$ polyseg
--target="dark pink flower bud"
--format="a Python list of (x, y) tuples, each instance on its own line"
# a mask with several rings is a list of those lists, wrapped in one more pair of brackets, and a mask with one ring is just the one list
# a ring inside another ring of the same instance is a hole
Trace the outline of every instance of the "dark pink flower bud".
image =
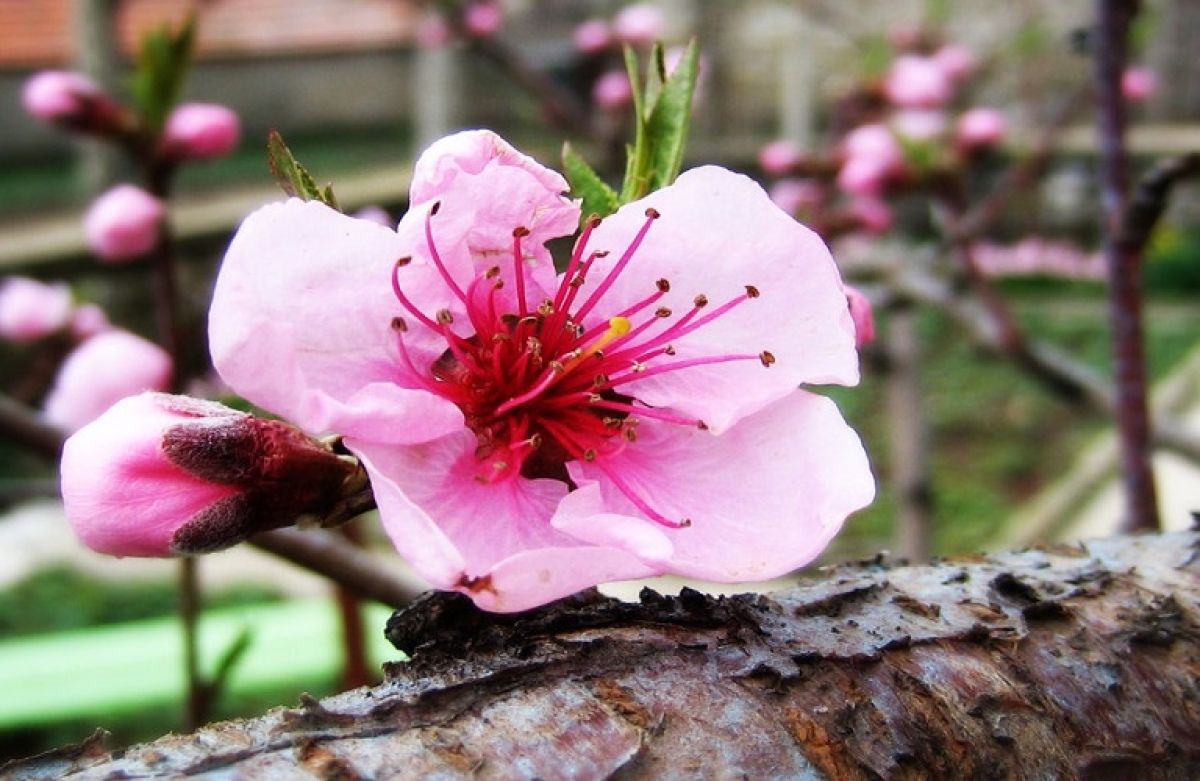
[(11, 277), (0, 283), (0, 338), (22, 343), (39, 340), (63, 328), (69, 322), (73, 306), (71, 292), (65, 284), (48, 284), (22, 277)]
[(47, 421), (67, 431), (75, 431), (98, 417), (119, 400), (146, 390), (166, 390), (172, 380), (172, 362), (166, 352), (152, 342), (127, 331), (116, 329), (102, 332), (84, 341), (71, 352), (61, 366), (44, 405)]
[(875, 340), (875, 327), (871, 302), (866, 295), (856, 288), (846, 285), (845, 291), (851, 316), (855, 326), (855, 332), (856, 346), (861, 347)]
[(161, 222), (165, 215), (165, 207), (162, 202), (141, 188), (128, 184), (122, 184), (111, 189), (95, 200), (84, 217), (84, 232), (89, 247), (101, 260), (117, 262), (135, 259), (149, 253), (158, 240)]
[(83, 74), (70, 71), (49, 70), (37, 73), (26, 82), (21, 96), (25, 110), (37, 119), (73, 130), (98, 134), (116, 132), (129, 122), (128, 112), (111, 98), (93, 81)]
[(494, 0), (479, 0), (470, 3), (463, 11), (462, 22), (464, 32), (468, 35), (475, 38), (485, 38), (495, 35), (503, 26), (505, 20), (503, 8)]
[(357, 466), (283, 421), (260, 419), (215, 403), (182, 396), (149, 393), (124, 399), (66, 441), (61, 464), (62, 497), (68, 518), (79, 539), (95, 551), (118, 556), (162, 557), (210, 552), (231, 546), (259, 532), (292, 524), (310, 515), (324, 515), (334, 506), (349, 478), (357, 474)]
[(238, 115), (227, 107), (215, 104), (189, 103), (178, 106), (169, 116), (163, 131), (162, 142), (164, 153), (173, 158), (192, 160), (208, 160), (223, 157), (235, 150), (241, 138), (241, 124)]
[(1157, 77), (1152, 69), (1142, 66), (1131, 66), (1123, 73), (1121, 82), (1122, 92), (1125, 98), (1130, 101), (1139, 102), (1146, 100), (1157, 91), (1158, 83)]
[(633, 91), (627, 72), (623, 70), (615, 69), (601, 75), (593, 85), (592, 98), (597, 105), (605, 109), (612, 110), (622, 109), (632, 101)]

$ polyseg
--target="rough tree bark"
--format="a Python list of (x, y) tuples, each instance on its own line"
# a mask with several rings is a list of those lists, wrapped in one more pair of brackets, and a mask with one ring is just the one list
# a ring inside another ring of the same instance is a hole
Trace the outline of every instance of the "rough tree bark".
[(482, 614), (461, 598), (446, 594), (423, 598), (388, 622), (388, 638), (412, 654), (412, 662), (389, 665), (385, 684), (270, 712), (259, 719), (218, 724), (109, 755), (99, 735), (83, 745), (0, 768), (0, 776), (17, 779), (211, 776), (246, 778), (490, 777), (495, 778), (1092, 778), (1185, 779), (1200, 775), (1200, 534), (1122, 538), (987, 557), (951, 559), (925, 567), (891, 567), (876, 561), (831, 568), (818, 580), (781, 593), (713, 599), (688, 590), (673, 598), (645, 592), (641, 604), (621, 603), (592, 594), (512, 617)]

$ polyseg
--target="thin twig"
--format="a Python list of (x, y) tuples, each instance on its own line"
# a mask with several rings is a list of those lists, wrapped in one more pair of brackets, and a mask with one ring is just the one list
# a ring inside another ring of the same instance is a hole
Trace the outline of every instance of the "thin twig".
[(1110, 313), (1115, 372), (1116, 417), (1125, 492), (1126, 512), (1120, 527), (1122, 532), (1150, 531), (1160, 527), (1158, 504), (1152, 469), (1152, 449), (1147, 397), (1142, 312), (1143, 296), (1141, 243), (1125, 241), (1130, 209), (1129, 188), (1129, 161), (1125, 142), (1126, 114), (1121, 82), (1126, 63), (1129, 28), (1140, 7), (1138, 0), (1097, 0), (1095, 27), (1095, 71), (1106, 260), (1108, 269)]

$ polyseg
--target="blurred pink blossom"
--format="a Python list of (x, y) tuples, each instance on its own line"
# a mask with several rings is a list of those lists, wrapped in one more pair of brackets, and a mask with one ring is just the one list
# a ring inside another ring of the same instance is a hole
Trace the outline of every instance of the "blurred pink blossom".
[(885, 77), (884, 88), (885, 97), (894, 105), (901, 108), (938, 108), (943, 106), (951, 99), (953, 92), (952, 82), (940, 65), (932, 58), (916, 55), (903, 55), (894, 60)]
[(963, 46), (955, 44), (948, 44), (940, 48), (932, 55), (932, 59), (950, 81), (956, 83), (965, 80), (974, 70), (976, 66), (976, 57), (970, 50)]
[(557, 276), (545, 242), (579, 229), (579, 204), (564, 197), (568, 182), (484, 130), (442, 138), (421, 156), (414, 171), (409, 210), (394, 231), (342, 215), (317, 202), (294, 200), (266, 207), (247, 218), (233, 239), (217, 280), (209, 322), (214, 365), (239, 395), (312, 431), (337, 431), (368, 472), (384, 527), (408, 562), (436, 588), (461, 591), (489, 611), (523, 610), (594, 584), (670, 572), (706, 580), (741, 581), (774, 577), (812, 560), (854, 510), (872, 501), (875, 485), (861, 444), (831, 401), (798, 386), (858, 381), (855, 329), (837, 268), (820, 238), (778, 209), (752, 179), (713, 166), (686, 171), (675, 183), (584, 227), (564, 273)]
[(25, 110), (37, 119), (81, 130), (98, 129), (124, 111), (92, 80), (83, 74), (71, 71), (50, 70), (40, 72), (31, 77), (24, 85), (22, 99)]
[(938, 109), (908, 109), (895, 112), (890, 119), (890, 127), (896, 136), (912, 142), (929, 142), (937, 140), (945, 134), (948, 128), (949, 121), (945, 112)]
[(1011, 245), (1001, 245), (989, 242), (977, 242), (972, 245), (972, 258), (982, 272), (990, 276), (1017, 276), (1044, 275), (1069, 279), (1098, 281), (1106, 279), (1106, 269), (1103, 256), (1099, 253), (1087, 253), (1071, 243), (1035, 237), (1029, 237)]
[(794, 167), (805, 160), (804, 151), (796, 144), (790, 141), (780, 139), (772, 141), (762, 147), (758, 154), (758, 163), (765, 173), (771, 176), (781, 176), (786, 174)]
[(241, 124), (238, 115), (226, 106), (204, 103), (186, 103), (175, 108), (168, 117), (163, 133), (162, 144), (166, 154), (175, 158), (191, 160), (209, 160), (226, 156), (236, 149), (241, 137)]
[(809, 179), (784, 178), (774, 183), (769, 190), (771, 200), (784, 211), (794, 216), (799, 215), (804, 211), (818, 206), (824, 199), (824, 186), (819, 182)]
[(75, 431), (98, 417), (118, 400), (148, 390), (167, 390), (172, 380), (172, 360), (162, 348), (137, 335), (121, 330), (106, 330), (85, 340), (70, 353), (60, 368), (44, 406), (46, 420), (68, 431)]
[(65, 327), (69, 321), (73, 310), (72, 294), (68, 286), (62, 283), (49, 284), (23, 277), (10, 277), (0, 282), (0, 338), (19, 343), (33, 342), (55, 333)]
[(597, 79), (592, 88), (592, 99), (599, 106), (607, 110), (618, 110), (627, 106), (631, 103), (633, 95), (632, 87), (626, 70), (614, 69), (606, 72)]
[(70, 332), (78, 340), (84, 340), (104, 331), (109, 330), (113, 327), (104, 309), (95, 303), (85, 303), (76, 308), (70, 319)]
[(504, 10), (496, 0), (474, 0), (467, 4), (463, 12), (462, 23), (463, 29), (467, 35), (477, 38), (486, 38), (494, 35), (502, 29), (505, 21)]
[(572, 39), (576, 49), (585, 54), (594, 54), (605, 51), (612, 45), (613, 37), (610, 27), (605, 19), (593, 18), (582, 23), (575, 28)]
[(956, 142), (964, 149), (975, 150), (994, 146), (1002, 142), (1007, 134), (1008, 126), (1006, 116), (997, 109), (985, 107), (977, 107), (964, 112), (958, 119), (956, 129)]
[(850, 205), (850, 213), (864, 231), (870, 234), (877, 235), (885, 233), (892, 229), (894, 222), (893, 210), (887, 202), (877, 196), (864, 196), (854, 198)]
[(435, 49), (446, 45), (453, 37), (453, 33), (449, 24), (442, 14), (434, 12), (428, 12), (422, 15), (417, 25), (415, 37), (419, 47), (426, 49)]
[(153, 249), (160, 235), (160, 224), (165, 215), (165, 206), (161, 201), (139, 187), (129, 184), (122, 184), (114, 187), (94, 200), (84, 217), (84, 232), (89, 248), (102, 260), (116, 262), (130, 260), (144, 256)]
[(617, 13), (612, 22), (612, 30), (615, 38), (623, 43), (635, 46), (649, 46), (663, 37), (665, 30), (665, 19), (660, 8), (650, 3), (636, 3), (625, 7)]
[(203, 553), (228, 547), (258, 532), (296, 523), (305, 513), (327, 508), (353, 467), (283, 421), (260, 419), (213, 402), (159, 393), (145, 393), (122, 399), (66, 440), (61, 465), (61, 490), (67, 517), (80, 541), (96, 551), (115, 556), (159, 557)]
[(1158, 77), (1152, 69), (1142, 66), (1131, 66), (1123, 73), (1121, 82), (1122, 92), (1127, 100), (1137, 102), (1144, 101), (1153, 95), (1158, 90)]

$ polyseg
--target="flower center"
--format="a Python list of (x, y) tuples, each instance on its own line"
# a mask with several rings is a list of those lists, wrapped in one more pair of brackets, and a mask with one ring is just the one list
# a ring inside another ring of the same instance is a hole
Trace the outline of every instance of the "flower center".
[(575, 488), (565, 465), (573, 460), (595, 463), (648, 517), (671, 527), (686, 525), (686, 521), (671, 521), (651, 509), (606, 461), (638, 440), (638, 425), (644, 418), (705, 429), (704, 421), (638, 402), (637, 383), (647, 378), (699, 365), (756, 359), (767, 367), (775, 361), (771, 353), (709, 355), (687, 359), (677, 358), (672, 344), (760, 294), (754, 286), (715, 309), (703, 294), (695, 296), (691, 309), (678, 317), (659, 302), (670, 290), (669, 280), (659, 279), (647, 296), (597, 324), (584, 326), (632, 260), (659, 213), (649, 208), (642, 226), (621, 256), (584, 296), (592, 267), (607, 252), (589, 250), (589, 241), (600, 220), (594, 217), (586, 223), (552, 298), (531, 302), (527, 294), (522, 241), (530, 232), (521, 226), (513, 231), (512, 258), (516, 294), (507, 311), (497, 295), (504, 285), (497, 267), (476, 278), (463, 290), (452, 278), (434, 244), (432, 224), (439, 208), (436, 203), (425, 219), (426, 240), (431, 260), (464, 309), (474, 333), (464, 337), (450, 329), (455, 317), (446, 309), (430, 315), (417, 308), (405, 293), (400, 277), (411, 258), (397, 260), (392, 276), (393, 291), (407, 315), (441, 335), (448, 348), (426, 368), (416, 365), (405, 345), (406, 319), (393, 318), (401, 359), (427, 390), (457, 404), (477, 441), (478, 481), (490, 483), (515, 477), (558, 479)]

